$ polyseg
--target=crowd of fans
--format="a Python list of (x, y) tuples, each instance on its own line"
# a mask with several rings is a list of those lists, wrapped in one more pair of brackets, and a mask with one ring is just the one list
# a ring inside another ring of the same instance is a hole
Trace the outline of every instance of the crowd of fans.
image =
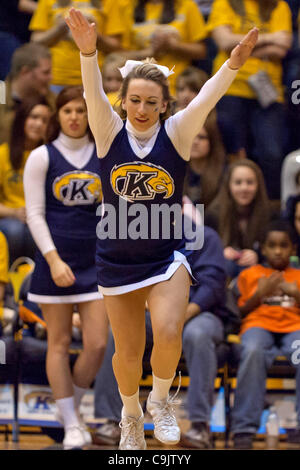
[[(183, 192), (195, 204), (204, 204), (208, 240), (217, 236), (223, 261), (218, 269), (222, 273), (214, 292), (222, 292), (229, 281), (242, 275), (247, 279), (248, 270), (269, 262), (269, 271), (256, 270), (261, 276), (268, 276), (276, 267), (265, 244), (288, 244), (295, 268), (284, 281), (273, 282), (271, 287), (258, 290), (266, 296), (278, 291), (297, 300), (297, 294), (285, 286), (290, 283), (300, 285), (296, 271), (300, 266), (295, 255), (300, 256), (300, 186), (298, 182), (300, 166), (300, 107), (292, 101), (293, 85), (300, 77), (300, 0), (37, 0), (12, 0), (0, 5), (0, 78), (6, 85), (5, 103), (0, 105), (0, 211), (1, 259), (7, 259), (6, 236), (10, 263), (20, 256), (34, 257), (35, 245), (28, 231), (23, 186), (23, 170), (30, 152), (47, 141), (47, 126), (54, 110), (55, 96), (66, 86), (81, 85), (80, 56), (63, 18), (72, 5), (82, 11), (89, 21), (96, 23), (98, 35), (98, 61), (102, 72), (104, 89), (111, 104), (117, 106), (121, 76), (119, 70), (127, 59), (141, 60), (153, 56), (159, 64), (175, 68), (170, 83), (173, 99), (172, 110), (175, 114), (188, 105), (211, 75), (228, 59), (231, 51), (252, 27), (257, 26), (260, 32), (258, 42), (251, 57), (239, 71), (234, 82), (208, 118), (194, 141)], [(216, 312), (224, 307), (216, 301), (203, 305), (191, 296), (185, 332), (184, 346), (191, 378), (191, 388), (188, 397), (191, 427), (184, 443), (199, 448), (210, 447), (208, 422), (212, 391), (204, 397), (208, 406), (195, 399), (195, 384), (202, 387), (201, 372), (195, 364), (193, 354), (205, 359), (204, 351), (192, 346), (195, 336), (199, 344), (206, 344), (210, 357), (212, 384), (216, 373), (215, 353), (224, 336), (224, 321)], [(234, 430), (237, 434), (236, 447), (250, 447), (259, 422), (249, 425), (247, 418), (251, 421), (251, 412), (243, 413), (245, 406), (244, 394), (247, 366), (250, 334), (248, 327), (241, 359), (242, 380), (234, 413)], [(266, 327), (252, 321), (251, 329), (262, 328), (277, 334), (300, 332), (298, 324), (292, 314), (284, 326), (268, 323)], [(275, 218), (283, 218), (294, 233), (293, 238), (286, 225), (276, 225), (265, 234), (266, 223)], [(258, 286), (249, 281), (247, 294), (243, 291), (242, 307)], [(191, 318), (203, 315), (201, 322), (193, 330)], [(269, 233), (282, 232), (282, 241), (273, 240)], [(256, 341), (256, 350), (265, 351), (265, 343)], [(118, 412), (110, 413), (105, 408), (106, 418), (118, 417)], [(9, 280), (4, 272), (0, 280), (0, 287)], [(98, 403), (106, 403), (100, 390)], [(252, 310), (261, 309), (261, 304), (253, 303)], [(207, 259), (205, 269), (215, 264)], [(281, 269), (288, 270), (289, 260)], [(4, 293), (1, 287), (0, 294), (3, 300)]]

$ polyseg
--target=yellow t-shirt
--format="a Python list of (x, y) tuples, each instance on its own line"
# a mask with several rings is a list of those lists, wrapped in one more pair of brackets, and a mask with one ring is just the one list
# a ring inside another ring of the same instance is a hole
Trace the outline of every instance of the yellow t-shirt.
[[(206, 28), (204, 20), (195, 2), (190, 0), (177, 0), (175, 4), (175, 17), (173, 21), (166, 26), (174, 30), (174, 34), (178, 33), (182, 42), (191, 43), (200, 41), (206, 38)], [(163, 26), (158, 23), (163, 9), (163, 2), (157, 4), (148, 2), (145, 8), (145, 22), (133, 24), (131, 34), (132, 32), (131, 49), (136, 50), (145, 48), (149, 46), (150, 38), (157, 28)], [(159, 59), (158, 64), (167, 66), (170, 70), (175, 64), (174, 74), (169, 77), (170, 89), (171, 93), (175, 96), (175, 88), (176, 78), (191, 62), (181, 57), (179, 58), (174, 54), (166, 54)]]
[(9, 155), (9, 147), (7, 143), (5, 143), (0, 146), (0, 203), (1, 203), (8, 207), (13, 208), (25, 207), (25, 203), (23, 183), (23, 173), (25, 164), (30, 152), (28, 151), (24, 152), (22, 165), (20, 170), (16, 171), (12, 168)]
[[(213, 6), (207, 27), (209, 32), (220, 26), (227, 25), (231, 27), (233, 33), (238, 34), (247, 34), (254, 26), (258, 27), (261, 33), (273, 33), (279, 31), (292, 32), (292, 27), (291, 12), (286, 2), (282, 0), (279, 0), (277, 7), (274, 9), (268, 22), (262, 22), (259, 15), (259, 8), (257, 0), (244, 0), (247, 17), (243, 18), (232, 9), (228, 0), (215, 0)], [(282, 69), (281, 61), (265, 61), (251, 56), (239, 71), (233, 83), (225, 94), (247, 98), (256, 98), (255, 94), (248, 84), (249, 77), (261, 70), (266, 71), (279, 94), (278, 101), (283, 102)], [(214, 61), (213, 73), (215, 73), (228, 58), (229, 54), (225, 51), (220, 50)]]
[(0, 282), (4, 283), (8, 283), (9, 282), (8, 273), (9, 265), (8, 244), (5, 236), (0, 230)]
[[(69, 10), (72, 6), (77, 9), (79, 9), (85, 14), (94, 17), (97, 25), (97, 32), (107, 35), (122, 35), (125, 27), (122, 21), (120, 6), (117, 0), (102, 0), (102, 5), (100, 9), (93, 7), (89, 0), (74, 0), (66, 7), (60, 7), (55, 0), (39, 0), (37, 9), (32, 18), (29, 27), (30, 31), (46, 31), (52, 28), (55, 24), (58, 16), (66, 16)], [(69, 32), (68, 36), (58, 42), (50, 48), (52, 55), (52, 68), (53, 78), (52, 83), (56, 85), (82, 85), (79, 51)], [(103, 61), (103, 55), (99, 50), (98, 56), (99, 66)]]

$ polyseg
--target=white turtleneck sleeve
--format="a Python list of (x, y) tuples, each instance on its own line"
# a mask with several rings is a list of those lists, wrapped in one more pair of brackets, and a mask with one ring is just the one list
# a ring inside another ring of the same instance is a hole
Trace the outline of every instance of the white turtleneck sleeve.
[[(185, 160), (189, 160), (192, 141), (202, 128), (208, 114), (227, 90), (235, 78), (238, 71), (230, 69), (226, 61), (218, 72), (206, 82), (199, 93), (185, 109), (180, 111), (166, 120), (165, 127), (167, 133), (177, 151)], [(121, 118), (113, 110), (103, 90), (102, 79), (97, 60), (97, 54), (90, 57), (81, 56), (81, 66), (83, 83), (88, 112), (90, 126), (96, 140), (97, 152), (100, 158), (106, 155), (115, 137), (121, 129), (123, 124)], [(144, 133), (140, 133), (127, 121), (126, 127), (131, 145), (140, 158), (145, 157), (152, 149), (159, 129), (155, 125), (149, 130)], [(139, 147), (138, 153), (135, 150)]]
[[(25, 166), (23, 178), (26, 208), (26, 216), (28, 225), (34, 240), (43, 255), (50, 251), (55, 249), (55, 247), (50, 231), (45, 218), (45, 185), (47, 173), (49, 165), (49, 155), (46, 146), (44, 145), (32, 151), (28, 158)], [(80, 169), (84, 167), (91, 157), (94, 150), (94, 143), (89, 141), (88, 135), (78, 139), (70, 138), (62, 133), (59, 136), (52, 144), (61, 152), (67, 161), (77, 168)]]
[(32, 236), (37, 246), (43, 255), (50, 251), (54, 250), (55, 246), (45, 219), (45, 183), (49, 162), (49, 158), (47, 149), (44, 145), (32, 151), (28, 158), (25, 166), (23, 179), (26, 209), (26, 219)]
[(119, 115), (113, 110), (103, 89), (102, 82), (102, 77), (99, 68), (96, 54), (91, 57), (86, 57), (80, 54), (81, 62), (81, 69), (85, 100), (87, 105), (89, 125), (95, 139), (97, 150), (97, 154), (99, 158), (105, 157), (115, 137), (121, 129), (123, 125), (123, 122)]

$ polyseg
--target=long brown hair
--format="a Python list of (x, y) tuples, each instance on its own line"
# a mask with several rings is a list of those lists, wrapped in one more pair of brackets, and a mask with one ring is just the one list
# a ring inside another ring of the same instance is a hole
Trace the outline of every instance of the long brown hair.
[[(163, 3), (163, 9), (161, 17), (159, 21), (159, 24), (167, 24), (173, 21), (175, 17), (175, 0), (164, 0)], [(134, 19), (135, 23), (141, 23), (145, 22), (145, 8), (148, 0), (138, 0), (138, 3), (135, 9), (134, 14)]]
[[(276, 8), (278, 4), (278, 0), (257, 0), (257, 1), (259, 5), (259, 10), (260, 18), (262, 22), (266, 22), (270, 20), (272, 12)], [(244, 0), (229, 0), (230, 5), (235, 12), (240, 16), (242, 17), (246, 17), (246, 11), (244, 3)]]
[[(82, 86), (69, 86), (62, 89), (56, 98), (56, 109), (55, 113), (51, 116), (48, 127), (47, 131), (47, 135), (46, 137), (48, 142), (55, 140), (58, 136), (61, 129), (58, 118), (59, 111), (64, 105), (73, 100), (81, 99), (85, 102), (83, 96), (83, 91), (84, 91)], [(91, 141), (93, 140), (93, 136), (88, 125), (87, 129), (87, 133)]]
[[(154, 64), (156, 63), (154, 59), (147, 58), (144, 63), (135, 67), (124, 79), (121, 87), (119, 99), (120, 103), (126, 97), (130, 80), (133, 79), (141, 79), (153, 81), (157, 84), (162, 87), (163, 100), (167, 102), (167, 108), (165, 112), (160, 114), (160, 119), (163, 120), (167, 119), (171, 114), (171, 103), (173, 99), (170, 94), (168, 80), (164, 75)], [(122, 119), (126, 119), (127, 114), (125, 110), (122, 109), (121, 103), (117, 110), (119, 114)]]
[[(11, 164), (14, 170), (17, 171), (22, 167), (23, 156), (25, 149), (25, 143), (26, 139), (25, 130), (25, 123), (33, 108), (39, 105), (47, 106), (51, 111), (51, 108), (46, 98), (39, 96), (35, 95), (26, 98), (18, 107), (11, 127), (9, 143), (10, 158)], [(36, 147), (44, 143), (42, 140), (37, 143)]]
[(205, 158), (205, 165), (201, 177), (201, 184), (195, 188), (189, 187), (189, 177), (192, 170), (189, 165), (188, 167), (184, 184), (184, 193), (194, 202), (199, 202), (207, 206), (212, 202), (218, 191), (225, 166), (226, 154), (220, 132), (214, 114), (210, 113), (207, 118), (203, 127), (206, 130), (209, 141), (210, 148), (208, 154)]
[[(255, 242), (260, 242), (262, 237), (263, 229), (270, 216), (269, 200), (267, 194), (263, 175), (261, 169), (252, 160), (244, 159), (240, 159), (229, 166), (225, 176), (225, 179), (219, 192), (215, 199), (208, 208), (210, 212), (217, 214), (218, 224), (218, 231), (225, 246), (236, 246), (240, 248), (252, 248)], [(238, 222), (240, 218), (237, 206), (230, 192), (230, 183), (232, 175), (235, 169), (244, 165), (249, 168), (255, 173), (257, 181), (257, 192), (249, 208), (249, 212), (247, 224), (247, 229), (245, 233), (241, 233)]]

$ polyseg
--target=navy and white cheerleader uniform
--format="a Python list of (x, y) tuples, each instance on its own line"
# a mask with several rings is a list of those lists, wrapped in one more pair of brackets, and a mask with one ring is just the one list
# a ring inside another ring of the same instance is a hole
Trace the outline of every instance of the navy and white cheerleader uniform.
[[(62, 260), (68, 264), (72, 270), (76, 279), (74, 284), (68, 287), (58, 287), (52, 279), (49, 266), (43, 255), (45, 251), (38, 250), (35, 261), (35, 268), (32, 276), (30, 290), (28, 294), (29, 300), (41, 303), (75, 303), (98, 299), (102, 297), (98, 290), (97, 283), (95, 260), (96, 232), (96, 225), (100, 218), (95, 214), (102, 198), (101, 180), (99, 174), (99, 162), (93, 145), (93, 151), (85, 165), (79, 169), (66, 159), (56, 146), (51, 143), (40, 148), (48, 153), (48, 167), (44, 184), (45, 200), (45, 221), (50, 232), (53, 243), (53, 248), (56, 248)], [(32, 181), (32, 190), (34, 190), (34, 185)], [(37, 154), (41, 150), (36, 149)]]
[[(173, 213), (158, 216), (154, 219), (153, 205), (157, 203), (157, 209), (162, 205), (173, 206), (177, 204), (181, 213), (181, 206), (184, 175), (187, 163), (179, 155), (166, 133), (163, 124), (159, 130), (154, 147), (144, 159), (140, 160), (134, 152), (130, 145), (125, 124), (114, 140), (106, 156), (100, 160), (101, 174), (106, 175), (103, 179), (102, 186), (105, 203), (105, 208), (107, 200), (115, 209), (116, 221), (108, 219), (107, 224), (105, 215), (100, 223), (109, 229), (116, 228), (116, 239), (111, 231), (113, 237), (97, 240), (96, 258), (98, 281), (101, 290), (104, 294), (123, 293), (170, 278), (180, 264), (184, 264), (191, 275), (192, 274), (187, 255), (192, 256), (194, 252), (185, 250), (185, 241), (184, 237), (176, 238), (177, 225), (181, 224), (182, 220)], [(129, 214), (139, 214), (141, 204), (145, 209), (142, 213), (141, 223), (146, 227), (140, 227), (140, 233), (145, 229), (143, 238), (132, 239), (129, 233), (123, 232), (137, 217)], [(120, 224), (119, 211), (123, 211), (122, 220), (126, 221), (126, 226)], [(120, 206), (120, 198), (127, 202)], [(150, 235), (157, 231), (156, 238)], [(166, 239), (162, 236), (166, 232)]]
[[(169, 238), (155, 237), (131, 239), (127, 234), (120, 236), (118, 232), (118, 221), (116, 217), (116, 234), (109, 228), (109, 212), (123, 215), (119, 200), (127, 200), (134, 214), (134, 205), (139, 204), (147, 209), (149, 220), (153, 205), (181, 205), (184, 176), (193, 140), (200, 131), (209, 112), (226, 91), (238, 72), (230, 69), (226, 63), (214, 77), (208, 81), (187, 108), (170, 117), (162, 124), (158, 122), (145, 132), (137, 131), (128, 119), (125, 123), (111, 107), (102, 87), (102, 79), (97, 62), (97, 54), (87, 57), (81, 55), (82, 76), (89, 118), (89, 123), (96, 142), (103, 187), (104, 209), (99, 229), (102, 239), (97, 240), (96, 262), (97, 262), (99, 290), (106, 295), (118, 295), (165, 280), (169, 279), (180, 265), (184, 265), (196, 282), (198, 275), (193, 273), (189, 262), (194, 253), (186, 250), (184, 236), (179, 239), (174, 236), (179, 224), (178, 220), (173, 220), (173, 233)], [(106, 221), (109, 236), (105, 238)], [(128, 217), (128, 225), (135, 218)]]

